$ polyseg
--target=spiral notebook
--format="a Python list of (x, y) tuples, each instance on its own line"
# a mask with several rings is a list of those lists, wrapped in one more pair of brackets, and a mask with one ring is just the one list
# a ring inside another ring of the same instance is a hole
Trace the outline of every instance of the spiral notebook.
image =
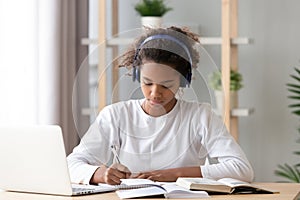
[(192, 191), (176, 185), (175, 182), (168, 183), (156, 182), (146, 179), (122, 179), (122, 183), (118, 187), (120, 188), (116, 192), (118, 196), (122, 199), (134, 198), (154, 196), (162, 196), (166, 198), (205, 198), (209, 197), (207, 192), (203, 191)]

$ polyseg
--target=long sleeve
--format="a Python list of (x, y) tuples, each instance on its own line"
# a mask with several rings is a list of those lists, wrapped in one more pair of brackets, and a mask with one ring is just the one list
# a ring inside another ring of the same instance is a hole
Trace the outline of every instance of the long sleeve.
[(77, 183), (89, 184), (91, 178), (94, 173), (99, 166), (103, 164), (106, 165), (110, 165), (111, 160), (111, 156), (112, 156), (110, 151), (108, 151), (111, 140), (110, 132), (109, 131), (110, 127), (110, 123), (107, 119), (105, 114), (102, 113), (94, 123), (93, 123), (85, 134), (80, 143), (67, 158), (71, 181)]
[(217, 160), (217, 163), (205, 165), (201, 166), (202, 175), (207, 178), (218, 179), (222, 178), (227, 177), (235, 178), (243, 181), (252, 182), (254, 174), (251, 166), (244, 153), (240, 147), (234, 139), (228, 132), (224, 124), (218, 116), (217, 117), (212, 111), (208, 118), (207, 117), (206, 125), (201, 128), (204, 133), (203, 140), (203, 144), (207, 151), (209, 157)]

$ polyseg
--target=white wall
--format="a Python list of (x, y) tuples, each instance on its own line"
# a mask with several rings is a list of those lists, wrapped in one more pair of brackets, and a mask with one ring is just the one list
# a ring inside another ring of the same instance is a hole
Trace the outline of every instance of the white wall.
[(278, 180), (278, 177), (274, 177), (273, 172), (277, 164), (287, 162), (295, 164), (297, 157), (291, 154), (297, 147), (295, 142), (297, 135), (296, 128), (299, 123), (286, 106), (292, 101), (287, 98), (288, 93), (285, 84), (291, 81), (289, 74), (293, 73), (293, 67), (299, 67), (300, 29), (298, 20), (300, 17), (299, 9), (300, 5), (300, 1), (294, 0), (250, 0), (252, 1), (240, 0), (239, 20), (239, 31), (240, 35), (247, 35), (254, 39), (254, 44), (249, 46), (240, 48), (240, 61), (241, 71), (245, 77), (245, 87), (241, 92), (240, 96), (242, 105), (254, 105), (256, 111), (254, 115), (248, 118), (241, 120), (240, 128), (241, 136), (241, 143), (248, 155), (256, 171), (256, 176), (258, 180)]
[[(285, 97), (288, 95), (285, 84), (290, 81), (289, 74), (293, 72), (293, 67), (299, 67), (300, 28), (299, 24), (300, 14), (299, 10), (300, 6), (300, 1), (296, 0), (239, 0), (239, 35), (249, 37), (253, 39), (254, 43), (250, 45), (244, 45), (239, 47), (239, 63), (240, 71), (244, 77), (244, 87), (240, 92), (240, 105), (243, 107), (255, 107), (255, 113), (249, 117), (240, 118), (240, 143), (248, 157), (254, 168), (256, 176), (255, 181), (276, 181), (283, 180), (273, 174), (279, 163), (295, 163), (297, 158), (291, 152), (297, 148), (295, 141), (297, 137), (296, 128), (299, 122), (297, 121), (295, 116), (291, 115), (287, 105), (292, 102)], [(169, 0), (168, 4), (175, 9), (164, 16), (165, 23), (175, 22), (191, 24), (195, 23), (200, 25), (200, 35), (205, 36), (220, 36), (221, 30), (221, 0)], [(125, 31), (140, 27), (140, 23), (138, 15), (134, 12), (133, 5), (138, 0), (122, 0), (120, 3), (120, 32)], [(213, 58), (218, 66), (220, 66), (220, 46), (206, 47), (206, 48)], [(124, 91), (120, 93), (125, 95)]]

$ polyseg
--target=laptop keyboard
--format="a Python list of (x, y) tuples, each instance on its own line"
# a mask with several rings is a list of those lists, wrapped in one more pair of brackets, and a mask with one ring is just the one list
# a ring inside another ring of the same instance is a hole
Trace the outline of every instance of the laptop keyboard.
[(73, 186), (72, 191), (74, 193), (92, 193), (92, 192), (96, 190), (93, 188), (82, 188), (78, 187), (74, 188)]
[(107, 186), (109, 185), (103, 186), (89, 185), (73, 184), (72, 185), (72, 190), (73, 194), (87, 194), (103, 192), (108, 191), (112, 191), (116, 190), (116, 187), (114, 186)]

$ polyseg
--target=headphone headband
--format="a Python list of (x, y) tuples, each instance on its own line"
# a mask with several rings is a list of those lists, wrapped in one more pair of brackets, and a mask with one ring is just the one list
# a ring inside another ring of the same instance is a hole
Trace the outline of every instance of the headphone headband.
[[(181, 86), (189, 86), (191, 82), (192, 72), (192, 59), (189, 51), (187, 46), (181, 41), (174, 37), (170, 35), (164, 34), (156, 34), (158, 35), (153, 35), (146, 38), (139, 46), (134, 56), (134, 60), (133, 62), (134, 64), (137, 59), (138, 55), (143, 46), (148, 42), (152, 40), (159, 39), (166, 39), (174, 42), (184, 49), (184, 50), (186, 53), (189, 60), (190, 68), (189, 68), (187, 76), (185, 77), (186, 81), (186, 83), (185, 84), (181, 84)], [(140, 73), (136, 66), (133, 65), (133, 71), (134, 69), (133, 76), (133, 81), (138, 80), (139, 82), (139, 73)]]

